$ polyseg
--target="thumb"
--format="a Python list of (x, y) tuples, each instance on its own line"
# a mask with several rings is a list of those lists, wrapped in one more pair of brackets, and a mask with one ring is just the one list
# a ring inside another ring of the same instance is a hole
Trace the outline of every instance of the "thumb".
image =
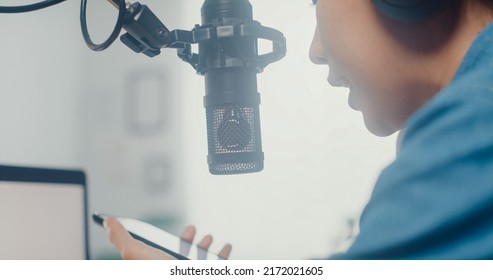
[(159, 250), (149, 246), (140, 241), (133, 238), (117, 219), (112, 217), (109, 217), (104, 220), (103, 225), (106, 230), (108, 235), (111, 242), (117, 249), (120, 253), (123, 259), (128, 260), (146, 259), (149, 260), (163, 259), (170, 260), (174, 259), (173, 257)]

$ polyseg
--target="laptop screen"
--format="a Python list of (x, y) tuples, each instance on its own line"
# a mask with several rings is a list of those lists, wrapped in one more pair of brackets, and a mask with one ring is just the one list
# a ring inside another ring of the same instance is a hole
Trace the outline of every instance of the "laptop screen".
[(86, 194), (84, 173), (77, 171), (16, 167), (0, 166), (0, 259), (18, 260), (22, 259), (39, 260), (43, 259), (54, 260), (77, 259), (88, 259), (86, 219)]

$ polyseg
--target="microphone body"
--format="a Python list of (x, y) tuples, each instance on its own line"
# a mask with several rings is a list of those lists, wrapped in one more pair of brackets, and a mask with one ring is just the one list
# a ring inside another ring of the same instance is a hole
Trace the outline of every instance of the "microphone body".
[(206, 92), (204, 103), (207, 118), (208, 150), (208, 162), (210, 174), (236, 174), (258, 172), (263, 170), (264, 155), (262, 149), (259, 112), (260, 96), (257, 87), (257, 73), (263, 70), (258, 67), (258, 57), (257, 38), (253, 36), (231, 36), (227, 33), (235, 32), (243, 25), (253, 22), (253, 16), (252, 7), (248, 0), (206, 0), (202, 7), (202, 26), (213, 26), (217, 33), (212, 36), (216, 39), (199, 42), (199, 51), (198, 72), (204, 75)]

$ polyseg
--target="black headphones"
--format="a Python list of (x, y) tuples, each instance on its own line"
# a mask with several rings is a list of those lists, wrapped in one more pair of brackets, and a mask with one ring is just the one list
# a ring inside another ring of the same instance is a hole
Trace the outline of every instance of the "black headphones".
[(388, 17), (398, 21), (413, 22), (423, 20), (428, 18), (436, 14), (446, 7), (448, 0), (372, 0), (372, 1), (379, 11)]

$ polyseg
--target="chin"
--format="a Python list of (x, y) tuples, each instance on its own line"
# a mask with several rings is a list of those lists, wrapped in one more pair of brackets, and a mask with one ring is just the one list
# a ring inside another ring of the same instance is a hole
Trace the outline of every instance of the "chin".
[(365, 125), (369, 132), (379, 137), (385, 137), (389, 136), (393, 134), (399, 130), (385, 125), (381, 122), (372, 121), (365, 118)]

